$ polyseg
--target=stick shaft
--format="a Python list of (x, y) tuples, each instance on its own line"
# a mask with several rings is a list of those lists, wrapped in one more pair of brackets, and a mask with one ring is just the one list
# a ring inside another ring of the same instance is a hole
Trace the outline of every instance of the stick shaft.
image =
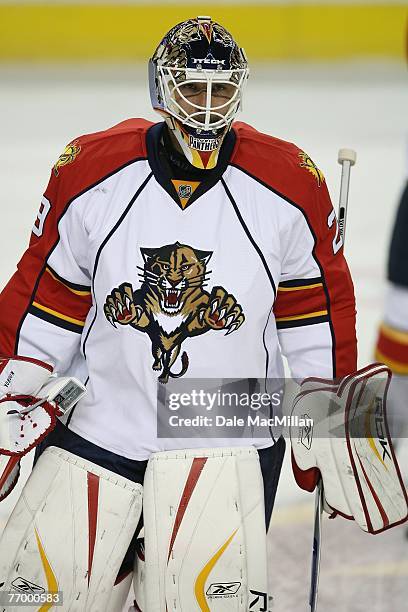
[(315, 497), (314, 525), (313, 544), (311, 574), (311, 579), (309, 599), (309, 603), (311, 612), (316, 612), (317, 608), (317, 604), (318, 586), (320, 569), (321, 547), (321, 526), (323, 507), (323, 486), (321, 478), (320, 479), (317, 485)]
[[(321, 527), (323, 507), (323, 483), (321, 477), (316, 487), (315, 502), (314, 527), (310, 590), (309, 599), (309, 603), (311, 612), (316, 612), (317, 608), (317, 601), (321, 551)], [(338, 223), (340, 235), (344, 246), (346, 225), (349, 188), (351, 166), (355, 163), (355, 153), (352, 155), (353, 161), (349, 159), (341, 159), (339, 151), (339, 161), (342, 166), (339, 201)]]
[(342, 162), (342, 171), (340, 188), (339, 205), (338, 221), (339, 225), (339, 231), (342, 238), (344, 244), (345, 239), (346, 221), (347, 215), (348, 197), (349, 191), (350, 173), (351, 163), (346, 160)]

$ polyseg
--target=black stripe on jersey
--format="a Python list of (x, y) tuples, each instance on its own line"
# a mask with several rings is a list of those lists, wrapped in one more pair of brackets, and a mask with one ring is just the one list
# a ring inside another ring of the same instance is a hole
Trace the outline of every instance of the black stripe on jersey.
[(336, 339), (333, 325), (331, 317), (331, 305), (330, 298), (322, 266), (315, 253), (317, 239), (310, 222), (304, 210), (297, 204), (286, 196), (269, 185), (240, 166), (234, 163), (230, 163), (229, 165), (235, 168), (248, 176), (260, 184), (273, 193), (274, 193), (293, 206), (301, 212), (307, 224), (314, 241), (314, 246), (312, 251), (312, 255), (320, 271), (321, 276), (321, 280), (325, 294), (328, 314), (328, 319), (332, 340), (332, 362), (333, 378), (336, 378)]
[(268, 325), (273, 309), (273, 305), (272, 305), (267, 318), (263, 332), (262, 338), (264, 347), (266, 354), (266, 360), (265, 379), (266, 381), (268, 377), (269, 361), (269, 353), (266, 342), (265, 336)]
[(91, 288), (91, 286), (87, 286), (74, 283), (62, 277), (48, 264), (47, 267), (48, 269), (55, 278), (60, 282), (65, 285), (69, 288), (75, 290), (73, 291), (90, 292)]
[(153, 175), (151, 171), (149, 174), (137, 190), (115, 225), (107, 235), (101, 244), (97, 252), (92, 276), (92, 287), (93, 301), (95, 305), (95, 313), (92, 321), (89, 327), (85, 338), (82, 345), (82, 352), (86, 360), (86, 355), (85, 346), (92, 328), (96, 320), (98, 312), (98, 306), (94, 289), (94, 282), (102, 250), (126, 217), (135, 202), (146, 186)]
[[(265, 374), (265, 381), (269, 380), (268, 379), (269, 361), (269, 353), (266, 342), (265, 336), (268, 325), (271, 315), (273, 311), (273, 305), (272, 305), (267, 318), (263, 332), (262, 339), (266, 355)], [(274, 416), (274, 407), (271, 401), (269, 404), (270, 412), (269, 417), (271, 420)], [(270, 424), (268, 427), (270, 435), (274, 443), (276, 442), (275, 436), (274, 436), (272, 427)], [(266, 383), (265, 384), (265, 392), (267, 392)]]
[(230, 201), (233, 207), (238, 219), (248, 238), (261, 260), (273, 290), (274, 298), (276, 297), (276, 286), (272, 275), (268, 267), (267, 263), (263, 254), (260, 248), (256, 243), (249, 230), (245, 222), (233, 197), (223, 177), (221, 182)]
[[(14, 354), (18, 355), (18, 347), (20, 336), (22, 326), (34, 300), (40, 281), (48, 265), (47, 262), (49, 258), (59, 243), (60, 238), (58, 234), (56, 242), (45, 257), (43, 266), (39, 273), (37, 280), (34, 285), (29, 304), (21, 319), (16, 331), (15, 344)], [(146, 157), (138, 157), (127, 162), (109, 173), (91, 185), (87, 187), (71, 198), (67, 203), (57, 221), (57, 226), (67, 212), (71, 204), (78, 198), (94, 188), (107, 179), (134, 163), (141, 161), (146, 161)]]
[(283, 281), (279, 283), (279, 287), (286, 288), (306, 287), (312, 285), (320, 283), (322, 283), (322, 277), (314, 277), (316, 278), (300, 279), (296, 279), (285, 281)]
[(302, 319), (296, 319), (288, 321), (276, 321), (276, 326), (279, 330), (312, 325), (316, 325), (314, 324), (329, 322), (329, 315), (323, 315), (321, 316), (313, 317)]
[(328, 315), (322, 315), (319, 317), (312, 317), (305, 319), (293, 319), (293, 321), (276, 321), (276, 329), (289, 329), (292, 327), (303, 327), (306, 325), (315, 325), (318, 323), (328, 323), (329, 319)]
[(83, 326), (80, 326), (73, 323), (64, 319), (60, 318), (40, 309), (33, 305), (31, 305), (28, 311), (31, 314), (36, 317), (63, 329), (80, 334), (82, 334)]
[(397, 285), (408, 287), (408, 242), (407, 238), (408, 232), (408, 180), (401, 197), (393, 228), (388, 263), (388, 280)]

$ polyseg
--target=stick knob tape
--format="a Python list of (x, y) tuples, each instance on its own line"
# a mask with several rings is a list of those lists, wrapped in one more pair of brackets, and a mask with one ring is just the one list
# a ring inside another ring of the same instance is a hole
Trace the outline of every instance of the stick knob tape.
[(350, 165), (353, 166), (356, 162), (356, 160), (357, 156), (355, 151), (351, 149), (343, 148), (339, 150), (338, 155), (338, 163), (342, 164), (342, 163), (346, 161), (350, 162)]

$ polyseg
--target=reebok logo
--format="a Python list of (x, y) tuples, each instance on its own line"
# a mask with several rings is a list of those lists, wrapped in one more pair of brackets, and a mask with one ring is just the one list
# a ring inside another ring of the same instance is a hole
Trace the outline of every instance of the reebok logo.
[(211, 584), (206, 593), (207, 597), (213, 597), (228, 596), (235, 595), (238, 591), (241, 585), (241, 582), (231, 582), (229, 583), (215, 583)]
[(16, 578), (11, 584), (13, 588), (25, 593), (41, 593), (46, 592), (44, 588), (33, 583), (21, 577)]

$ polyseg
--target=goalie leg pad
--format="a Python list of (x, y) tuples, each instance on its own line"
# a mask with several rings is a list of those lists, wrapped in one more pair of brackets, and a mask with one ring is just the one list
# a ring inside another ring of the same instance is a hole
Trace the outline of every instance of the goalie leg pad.
[[(40, 457), (5, 528), (0, 540), (0, 579), (5, 582), (1, 589), (9, 591), (20, 581), (27, 581), (39, 587), (37, 593), (62, 591), (64, 609), (73, 612), (120, 611), (125, 602), (130, 583), (128, 579), (114, 586), (120, 566), (139, 520), (142, 506), (142, 487), (89, 461), (56, 447), (48, 447)], [(21, 609), (9, 606), (8, 610)]]
[[(144, 482), (144, 516), (145, 558), (142, 580), (137, 586), (136, 601), (144, 612), (177, 612), (250, 610), (256, 612), (267, 610), (267, 585), (266, 538), (263, 485), (258, 454), (255, 448), (238, 448), (198, 449), (155, 453), (149, 461)], [(139, 556), (137, 562), (139, 569), (142, 564)]]
[(17, 483), (20, 472), (20, 457), (4, 455), (0, 454), (0, 502), (8, 496), (12, 491)]

